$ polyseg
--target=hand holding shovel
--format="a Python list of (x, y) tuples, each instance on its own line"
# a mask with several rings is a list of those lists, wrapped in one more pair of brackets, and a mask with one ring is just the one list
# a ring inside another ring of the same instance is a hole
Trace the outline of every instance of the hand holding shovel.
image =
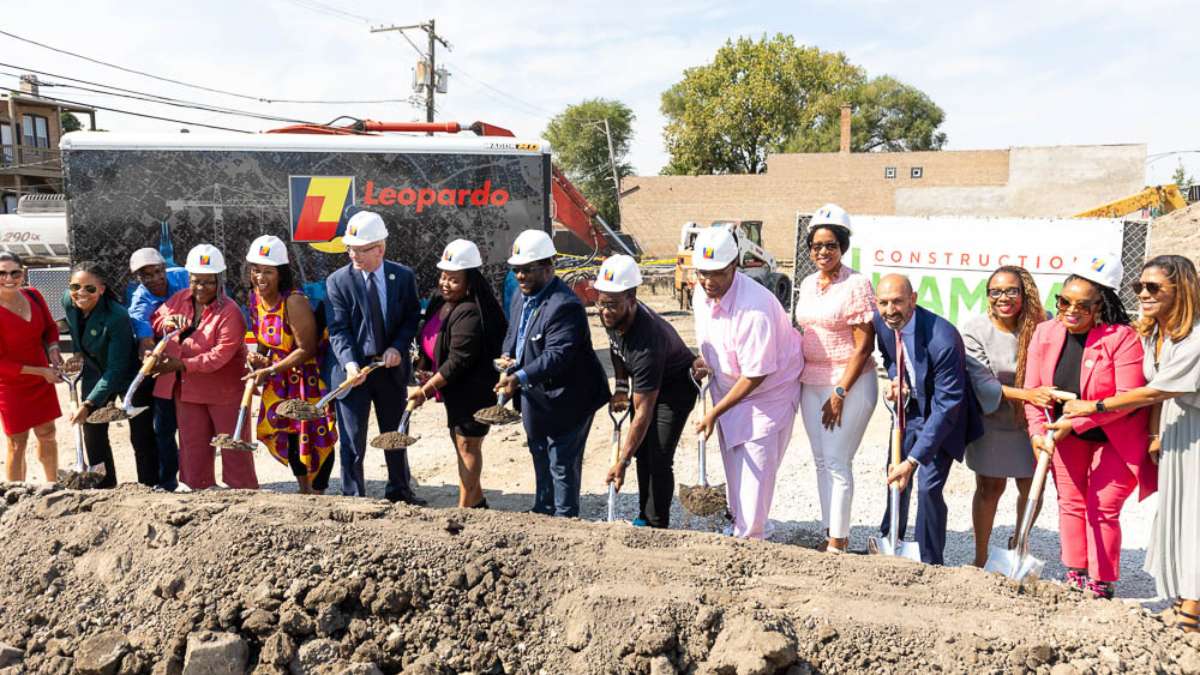
[(255, 443), (243, 440), (243, 434), (245, 423), (248, 418), (255, 388), (258, 382), (256, 378), (250, 378), (246, 383), (241, 401), (237, 420), (233, 434), (218, 434), (211, 439), (211, 444), (216, 448), (224, 450), (254, 451), (257, 447)]

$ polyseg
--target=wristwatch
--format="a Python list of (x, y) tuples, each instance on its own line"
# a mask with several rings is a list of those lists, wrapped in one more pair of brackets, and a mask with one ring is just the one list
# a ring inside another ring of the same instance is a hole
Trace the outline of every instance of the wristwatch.
[(919, 467), (919, 461), (910, 456), (905, 459), (905, 461), (913, 465), (914, 469)]
[(1102, 399), (1095, 401), (1095, 412), (1101, 413), (1106, 411), (1106, 407)]
[(845, 388), (839, 385), (835, 387), (833, 393), (842, 399), (845, 399), (847, 393)]

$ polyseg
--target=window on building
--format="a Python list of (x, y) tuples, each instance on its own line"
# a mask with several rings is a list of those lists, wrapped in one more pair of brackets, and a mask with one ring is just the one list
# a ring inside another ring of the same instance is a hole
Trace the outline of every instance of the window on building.
[(896, 178), (897, 172), (896, 167), (892, 166), (885, 167), (884, 174), (885, 178), (890, 180)]
[(923, 177), (923, 167), (915, 166), (911, 167), (910, 174), (911, 179), (919, 179)]
[(50, 144), (48, 119), (43, 116), (27, 114), (23, 116), (23, 138), (22, 142), (25, 146), (32, 147), (50, 148)]
[(12, 125), (8, 123), (0, 123), (0, 165), (8, 165), (14, 163), (15, 159), (14, 138)]

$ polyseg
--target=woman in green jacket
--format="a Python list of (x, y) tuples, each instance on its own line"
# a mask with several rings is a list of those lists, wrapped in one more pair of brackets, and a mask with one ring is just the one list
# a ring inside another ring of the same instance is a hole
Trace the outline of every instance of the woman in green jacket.
[[(82, 358), (82, 391), (81, 406), (71, 414), (70, 423), (84, 425), (84, 439), (89, 465), (104, 464), (107, 473), (99, 488), (114, 487), (118, 481), (108, 434), (108, 424), (92, 424), (85, 421), (92, 412), (123, 396), (137, 371), (136, 347), (127, 311), (107, 283), (105, 274), (96, 262), (85, 261), (74, 265), (68, 287), (62, 301), (77, 360)], [(153, 472), (157, 475), (157, 446), (155, 442), (151, 416), (143, 414), (130, 419), (131, 438), (137, 459), (139, 482), (154, 485), (158, 476), (146, 476), (143, 465), (154, 467)]]

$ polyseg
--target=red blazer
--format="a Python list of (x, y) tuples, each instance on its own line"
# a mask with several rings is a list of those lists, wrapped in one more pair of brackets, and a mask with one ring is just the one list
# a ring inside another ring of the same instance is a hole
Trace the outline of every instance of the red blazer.
[[(241, 378), (246, 371), (245, 322), (240, 309), (229, 297), (222, 295), (205, 309), (195, 331), (180, 343), (176, 338), (168, 342), (165, 353), (184, 362), (187, 370), (180, 376), (176, 373), (168, 373), (158, 376), (153, 396), (165, 399), (172, 399), (177, 375), (180, 380), (179, 401), (199, 404), (238, 406), (244, 387)], [(156, 336), (160, 337), (166, 332), (163, 323), (170, 314), (178, 314), (191, 318), (193, 313), (192, 293), (189, 287), (171, 296), (152, 316), (152, 324)]]
[[(1080, 391), (1082, 400), (1097, 400), (1144, 386), (1146, 381), (1143, 372), (1143, 347), (1137, 334), (1130, 326), (1098, 324), (1087, 335), (1081, 369)], [(1101, 427), (1114, 448), (1137, 478), (1139, 483), (1139, 501), (1157, 490), (1157, 471), (1148, 454), (1148, 408), (1134, 410), (1127, 409), (1071, 419), (1073, 428), (1077, 433)], [(1024, 384), (1025, 388), (1053, 385), (1054, 372), (1066, 338), (1066, 329), (1058, 320), (1049, 320), (1038, 325), (1031, 341)], [(1046, 433), (1043, 410), (1027, 403), (1025, 407), (1029, 433), (1041, 435)]]

